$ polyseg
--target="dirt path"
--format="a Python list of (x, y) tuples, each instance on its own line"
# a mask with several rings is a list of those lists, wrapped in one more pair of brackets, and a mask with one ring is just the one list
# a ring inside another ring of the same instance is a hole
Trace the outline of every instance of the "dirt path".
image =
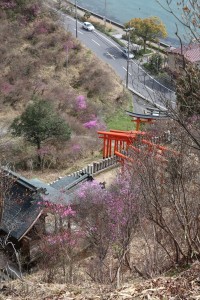
[(110, 185), (116, 177), (116, 176), (119, 171), (119, 167), (114, 167), (116, 168), (113, 168), (109, 170), (96, 175), (93, 175), (94, 179), (100, 182), (105, 182), (107, 187), (109, 185)]

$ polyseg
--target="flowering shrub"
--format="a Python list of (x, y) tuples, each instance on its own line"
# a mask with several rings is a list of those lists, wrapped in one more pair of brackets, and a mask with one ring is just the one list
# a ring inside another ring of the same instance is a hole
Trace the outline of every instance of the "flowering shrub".
[[(45, 211), (50, 213), (59, 215), (62, 218), (68, 217), (72, 217), (75, 216), (76, 212), (68, 205), (67, 206), (63, 204), (56, 204), (49, 201), (44, 198), (44, 201), (42, 202), (37, 203), (41, 205), (45, 208)], [(62, 202), (63, 199), (59, 199), (59, 202)], [(65, 192), (63, 190), (63, 197)]]
[(99, 130), (97, 129), (105, 130), (106, 128), (105, 124), (104, 124), (98, 120), (95, 116), (92, 116), (94, 119), (84, 123), (83, 126), (88, 129), (94, 129)]
[[(111, 253), (118, 259), (117, 268), (119, 268), (123, 262), (133, 236), (133, 233), (136, 227), (138, 219), (137, 216), (138, 210), (137, 205), (138, 189), (133, 187), (131, 182), (124, 173), (124, 177), (119, 176), (108, 190), (102, 188), (100, 184), (95, 181), (84, 183), (77, 192), (76, 196), (78, 204), (77, 219), (79, 220), (81, 228), (85, 231), (86, 235), (90, 242), (94, 247), (98, 261), (99, 272), (96, 279), (101, 282), (103, 281), (104, 266), (103, 261), (107, 258), (107, 254)], [(112, 276), (115, 278), (116, 274)]]
[(8, 15), (12, 16), (16, 15), (21, 19), (21, 23), (27, 22), (32, 20), (37, 17), (40, 11), (40, 7), (39, 4), (32, 1), (25, 1), (7, 0), (8, 1), (4, 0), (0, 2), (0, 8), (5, 10), (8, 11)]
[(30, 19), (37, 17), (38, 13), (39, 15), (40, 9), (40, 8), (38, 4), (35, 3), (26, 8), (25, 13), (26, 11), (26, 15), (28, 15)]
[(49, 29), (50, 31), (48, 24), (47, 24), (43, 21), (40, 22), (40, 23), (36, 25), (35, 30), (36, 33), (39, 34), (45, 34), (49, 33)]
[(8, 94), (14, 90), (14, 86), (7, 82), (6, 82), (2, 84), (1, 87), (1, 91), (5, 94), (7, 95)]
[(37, 149), (37, 154), (40, 155), (41, 159), (42, 158), (47, 154), (50, 152), (50, 147), (46, 146), (41, 147), (43, 148)]
[(67, 51), (67, 52), (72, 49), (74, 48), (74, 42), (73, 41), (69, 39), (69, 40), (66, 41), (63, 47), (64, 47), (65, 51)]
[(84, 127), (88, 129), (95, 128), (97, 127), (97, 120), (91, 120), (83, 124)]
[(0, 6), (2, 9), (13, 9), (17, 5), (14, 0), (6, 0), (8, 1), (4, 0), (6, 1), (1, 1)]
[(43, 243), (44, 241), (45, 243), (45, 251), (47, 251), (52, 254), (52, 246), (56, 246), (55, 247), (54, 251), (56, 252), (58, 251), (58, 247), (67, 247), (65, 246), (75, 247), (78, 243), (79, 239), (84, 237), (84, 235), (80, 230), (79, 232), (78, 230), (73, 233), (73, 237), (72, 238), (72, 234), (66, 231), (60, 232), (59, 233), (44, 237)]
[(61, 266), (65, 277), (68, 268), (68, 280), (71, 281), (72, 266), (73, 266), (72, 258), (75, 252), (76, 252), (76, 248), (79, 244), (84, 235), (82, 234), (82, 230), (77, 229), (72, 231), (71, 226), (71, 220), (75, 217), (76, 213), (71, 207), (72, 206), (63, 204), (63, 202), (65, 195), (65, 191), (61, 191), (61, 195), (64, 195), (62, 200), (62, 196), (57, 200), (61, 203), (57, 204), (51, 202), (44, 196), (43, 201), (38, 203), (39, 205), (43, 206), (45, 214), (53, 215), (55, 219), (55, 229), (53, 233), (44, 236), (40, 243), (40, 248), (43, 254), (43, 261), (42, 261), (44, 269), (46, 269), (47, 273), (48, 281), (53, 279), (48, 277), (52, 277), (52, 273), (54, 273), (55, 268)]
[(80, 152), (81, 148), (80, 144), (74, 144), (72, 147), (73, 152)]
[(83, 95), (79, 95), (76, 99), (77, 108), (81, 110), (86, 109), (87, 106), (86, 103), (85, 97)]

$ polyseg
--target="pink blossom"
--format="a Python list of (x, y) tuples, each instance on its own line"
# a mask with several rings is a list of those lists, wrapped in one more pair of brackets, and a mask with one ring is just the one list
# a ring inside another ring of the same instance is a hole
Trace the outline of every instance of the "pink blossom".
[(45, 34), (49, 32), (49, 31), (46, 24), (44, 22), (40, 22), (42, 23), (39, 23), (36, 27), (35, 31), (39, 34)]
[[(74, 217), (76, 213), (68, 204), (68, 206), (63, 204), (56, 204), (49, 201), (44, 197), (43, 198), (43, 205), (46, 209), (48, 211), (54, 214), (58, 214), (59, 216), (64, 218), (65, 217)], [(58, 199), (61, 201), (62, 201), (62, 199)]]
[(44, 156), (50, 152), (50, 148), (47, 146), (45, 146), (37, 150), (37, 154), (41, 155), (39, 156)]
[(80, 110), (85, 109), (86, 109), (87, 105), (86, 104), (85, 97), (83, 95), (79, 95), (76, 100), (77, 101), (77, 105), (78, 109), (82, 109)]
[(14, 86), (7, 82), (6, 82), (4, 83), (3, 83), (1, 87), (1, 91), (5, 94), (8, 94), (14, 90)]
[(97, 120), (93, 120), (89, 121), (83, 124), (84, 127), (88, 129), (95, 128), (97, 127)]
[(74, 42), (70, 40), (66, 41), (66, 42), (63, 47), (64, 47), (64, 48), (68, 53), (69, 50), (74, 48)]
[(16, 7), (17, 4), (12, 0), (8, 1), (9, 0), (5, 1), (2, 1), (2, 3), (0, 3), (0, 7), (3, 9), (11, 9), (15, 7)]
[(79, 152), (81, 150), (81, 146), (79, 144), (75, 144), (72, 146), (72, 150), (76, 152)]

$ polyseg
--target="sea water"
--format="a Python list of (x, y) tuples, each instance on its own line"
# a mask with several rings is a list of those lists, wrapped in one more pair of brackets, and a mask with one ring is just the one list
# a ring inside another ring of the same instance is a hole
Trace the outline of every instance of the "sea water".
[[(133, 18), (144, 18), (152, 16), (158, 16), (162, 21), (166, 27), (168, 33), (168, 37), (164, 41), (170, 45), (179, 45), (178, 39), (175, 34), (178, 26), (178, 31), (183, 37), (184, 31), (183, 26), (168, 12), (160, 5), (157, 0), (77, 0), (77, 5), (78, 5), (88, 10), (96, 13), (102, 16), (106, 16), (107, 18), (119, 23), (123, 24)], [(173, 8), (174, 12), (181, 17), (181, 9), (177, 5), (177, 0), (171, 0), (171, 8)], [(166, 1), (164, 0), (160, 0), (160, 3), (167, 8)]]

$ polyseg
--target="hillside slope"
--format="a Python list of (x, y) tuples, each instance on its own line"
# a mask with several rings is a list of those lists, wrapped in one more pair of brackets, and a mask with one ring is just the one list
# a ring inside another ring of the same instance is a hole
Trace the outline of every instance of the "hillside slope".
[[(98, 128), (105, 128), (105, 120), (123, 105), (127, 104), (128, 97), (119, 79), (107, 65), (97, 59), (91, 51), (85, 48), (67, 32), (61, 26), (55, 14), (42, 6), (42, 1), (23, 1), (1, 1), (0, 22), (0, 53), (1, 57), (0, 66), (1, 70), (0, 79), (0, 117), (1, 127), (9, 125), (15, 116), (20, 114), (30, 102), (37, 98), (41, 98), (54, 104), (56, 111), (67, 121), (73, 133), (71, 141), (65, 144), (65, 149), (70, 149), (70, 151), (63, 151), (63, 145), (49, 143), (49, 152), (48, 165), (55, 166), (55, 160), (57, 166), (62, 165), (64, 161), (71, 162), (78, 158), (88, 156), (96, 149), (98, 144), (95, 133)], [(34, 151), (30, 146), (20, 141), (20, 147), (12, 141), (9, 145), (9, 154), (5, 149), (4, 154), (6, 160), (13, 163), (22, 168), (27, 168), (27, 161), (35, 160)], [(16, 162), (12, 160), (14, 150)], [(71, 149), (75, 149), (75, 153), (71, 155)], [(55, 158), (55, 152), (59, 154)]]
[(15, 281), (11, 284), (5, 284), (1, 291), (0, 299), (4, 300), (5, 299), (16, 300), (29, 299), (33, 300), (37, 299), (44, 300), (93, 300), (97, 299), (108, 300), (127, 300), (132, 299), (143, 300), (147, 299), (152, 300), (166, 299), (181, 300), (187, 299), (188, 300), (199, 299), (200, 291), (199, 280), (200, 266), (199, 262), (195, 262), (188, 270), (184, 271), (175, 276), (169, 277), (160, 277), (149, 280), (143, 281), (136, 279), (133, 281), (126, 284), (118, 289), (113, 288), (109, 286), (95, 284), (87, 280), (82, 281), (81, 285), (69, 284), (51, 284), (42, 282), (41, 276), (38, 274), (32, 275), (27, 277), (24, 282)]

